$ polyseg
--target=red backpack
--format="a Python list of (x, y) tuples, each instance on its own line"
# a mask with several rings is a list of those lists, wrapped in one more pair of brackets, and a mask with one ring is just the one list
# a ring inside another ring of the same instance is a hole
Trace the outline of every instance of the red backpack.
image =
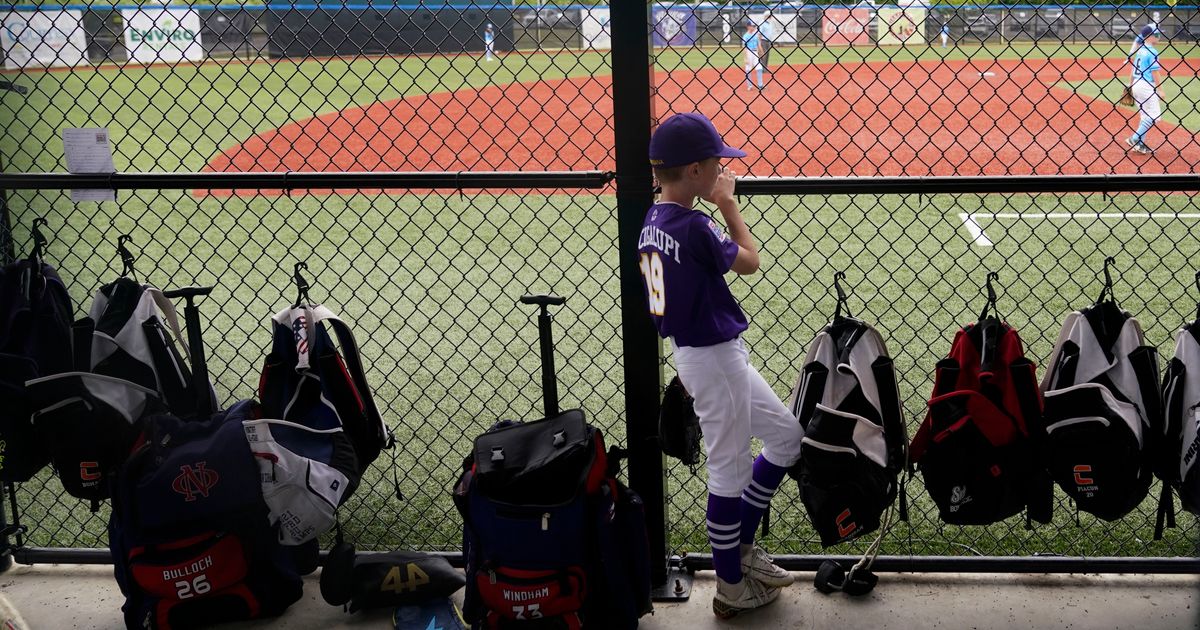
[[(938, 506), (943, 522), (961, 525), (983, 525), (1005, 519), (1027, 508), (1027, 519), (1050, 522), (1054, 489), (1039, 463), (1038, 436), (1042, 435), (1042, 398), (1037, 384), (1035, 364), (1023, 355), (1023, 347), (1017, 331), (997, 317), (988, 317), (986, 307), (978, 323), (966, 326), (957, 333), (948, 357), (937, 363), (934, 391), (924, 420), (914, 436), (910, 450), (910, 461), (921, 474), (928, 492)], [(989, 306), (994, 305), (994, 293), (990, 293)]]

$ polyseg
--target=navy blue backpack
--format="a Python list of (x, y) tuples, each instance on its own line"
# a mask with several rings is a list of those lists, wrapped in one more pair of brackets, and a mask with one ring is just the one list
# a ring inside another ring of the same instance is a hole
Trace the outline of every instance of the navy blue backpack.
[(455, 504), (464, 520), (464, 551), (467, 579), (463, 613), (474, 629), (525, 628), (596, 629), (617, 630), (637, 627), (639, 617), (651, 611), (649, 549), (642, 499), (615, 479), (617, 454), (606, 452), (601, 432), (585, 422), (583, 411), (571, 410), (549, 418), (526, 423), (501, 422), (477, 439), (454, 492)]
[[(348, 326), (325, 306), (300, 304), (280, 311), (272, 318), (273, 338), (271, 351), (264, 362), (259, 391), (264, 417), (289, 421), (320, 431), (342, 428), (353, 446), (359, 476), (390, 443), (390, 435), (373, 401), (355, 340)], [(338, 341), (335, 345), (326, 327), (331, 328)]]
[(253, 418), (253, 403), (244, 401), (205, 420), (182, 420), (169, 414), (146, 417), (144, 440), (119, 470), (113, 484), (113, 508), (109, 524), (110, 545), (117, 581), (127, 600), (122, 608), (127, 627), (163, 629), (205, 626), (222, 622), (277, 616), (301, 597), (302, 583), (291, 553), (279, 543), (277, 531), (270, 523), (261, 488), (259, 467), (247, 441), (243, 421)]

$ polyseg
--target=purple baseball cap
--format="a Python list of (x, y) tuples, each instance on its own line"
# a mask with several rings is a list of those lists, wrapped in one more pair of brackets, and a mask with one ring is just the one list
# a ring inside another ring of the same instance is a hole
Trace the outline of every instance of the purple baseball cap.
[(746, 152), (727, 146), (710, 120), (700, 113), (680, 113), (670, 117), (659, 125), (652, 135), (649, 146), (649, 156), (651, 165), (659, 168), (667, 168), (694, 163), (714, 157), (733, 158), (746, 157)]

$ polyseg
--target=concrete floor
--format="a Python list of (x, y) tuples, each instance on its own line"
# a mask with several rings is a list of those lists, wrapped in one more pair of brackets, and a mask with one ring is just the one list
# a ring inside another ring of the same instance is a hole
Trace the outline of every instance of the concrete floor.
[[(657, 604), (655, 615), (644, 617), (640, 626), (646, 630), (740, 628), (787, 629), (811, 628), (920, 630), (925, 628), (1034, 629), (1068, 628), (1074, 630), (1122, 628), (1145, 630), (1200, 628), (1200, 576), (985, 574), (882, 574), (878, 587), (866, 597), (854, 600), (840, 594), (824, 596), (811, 587), (812, 573), (797, 573), (798, 583), (786, 589), (777, 602), (765, 609), (723, 623), (711, 615), (711, 599), (716, 579), (710, 571), (697, 574), (691, 599), (683, 604)], [(32, 630), (76, 628), (121, 629), (120, 605), (123, 601), (109, 567), (72, 565), (17, 566), (0, 577), (0, 592), (16, 607)], [(305, 596), (279, 619), (228, 625), (224, 628), (391, 628), (391, 611), (382, 610), (350, 616), (322, 602), (315, 574), (306, 578)]]

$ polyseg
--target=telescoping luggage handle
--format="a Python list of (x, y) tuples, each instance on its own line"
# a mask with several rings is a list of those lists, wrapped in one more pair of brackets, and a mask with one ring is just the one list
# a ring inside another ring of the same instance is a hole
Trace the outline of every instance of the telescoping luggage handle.
[(193, 382), (197, 397), (197, 416), (205, 419), (215, 412), (209, 390), (209, 383), (198, 309), (192, 299), (210, 294), (214, 287), (197, 287), (193, 286), (163, 291), (163, 295), (169, 299), (183, 298), (187, 302), (184, 310), (189, 349), (191, 353)]
[(538, 317), (539, 338), (542, 369), (542, 376), (544, 407), (544, 413), (547, 418), (558, 415), (559, 407), (554, 360), (551, 322), (552, 317), (548, 310), (548, 306), (559, 306), (565, 304), (567, 298), (551, 295), (523, 295), (519, 301), (524, 304), (538, 305), (540, 309)]

